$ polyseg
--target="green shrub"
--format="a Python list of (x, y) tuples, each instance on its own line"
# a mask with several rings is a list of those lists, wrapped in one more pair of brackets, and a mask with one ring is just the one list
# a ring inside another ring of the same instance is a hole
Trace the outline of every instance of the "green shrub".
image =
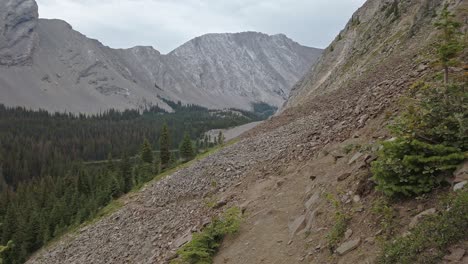
[(388, 196), (402, 194), (406, 196), (417, 195), (430, 191), (441, 183), (447, 175), (453, 171), (464, 159), (464, 155), (459, 149), (438, 144), (434, 145), (414, 139), (397, 138), (396, 140), (383, 143), (383, 147), (379, 153), (379, 157), (372, 165), (373, 178), (377, 184), (377, 189), (384, 192)]
[(465, 90), (465, 84), (453, 84), (434, 88), (423, 82), (417, 82), (410, 90), (410, 95), (406, 100), (406, 109), (391, 127), (391, 131), (397, 136), (396, 140), (383, 143), (383, 147), (379, 153), (378, 158), (372, 165), (373, 177), (377, 184), (377, 188), (390, 196), (401, 194), (406, 196), (417, 195), (430, 191), (444, 180), (445, 176), (449, 175), (465, 158), (465, 153), (468, 149), (468, 103), (468, 94)]
[(235, 207), (226, 211), (226, 212), (222, 218), (214, 219), (212, 223), (206, 227), (203, 231), (194, 235), (192, 240), (181, 248), (178, 252), (179, 258), (170, 263), (208, 264), (212, 262), (212, 258), (216, 253), (220, 246), (222, 241), (226, 235), (236, 233), (240, 227), (241, 215), (240, 208)]
[(391, 128), (392, 132), (398, 136), (415, 138), (433, 144), (441, 144), (459, 148), (463, 151), (468, 151), (468, 91), (465, 84), (452, 84), (445, 86), (437, 87), (433, 87), (426, 83), (422, 82), (418, 82), (410, 88), (410, 97), (406, 98), (406, 109)]
[(446, 249), (450, 246), (464, 239), (468, 236), (468, 191), (466, 188), (450, 196), (447, 203), (440, 206), (440, 214), (426, 217), (419, 225), (412, 229), (410, 234), (406, 236), (402, 236), (386, 244), (377, 263), (388, 264), (399, 263), (403, 264), (422, 263), (439, 263), (442, 256), (446, 253)]

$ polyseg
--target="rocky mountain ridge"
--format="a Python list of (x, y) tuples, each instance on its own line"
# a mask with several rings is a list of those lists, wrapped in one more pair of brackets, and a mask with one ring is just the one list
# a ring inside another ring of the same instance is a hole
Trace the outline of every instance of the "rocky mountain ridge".
[(159, 97), (212, 108), (237, 108), (251, 110), (252, 103), (263, 102), (279, 108), (287, 98), (291, 87), (305, 73), (321, 54), (321, 50), (302, 46), (283, 35), (269, 35), (253, 32), (230, 34), (209, 34), (193, 39), (165, 56), (151, 47), (136, 47), (128, 49), (112, 49), (73, 30), (65, 21), (38, 19), (38, 7), (34, 0), (9, 0), (0, 2), (0, 103), (8, 105), (18, 105), (49, 110), (93, 113), (109, 109), (143, 108), (151, 104), (170, 109)]

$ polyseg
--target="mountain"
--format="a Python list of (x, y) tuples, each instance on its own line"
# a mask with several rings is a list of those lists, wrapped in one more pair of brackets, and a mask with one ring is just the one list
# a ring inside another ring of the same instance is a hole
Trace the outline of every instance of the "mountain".
[(262, 33), (250, 32), (231, 34), (209, 34), (193, 39), (165, 56), (151, 47), (136, 47), (128, 49), (112, 49), (74, 30), (65, 21), (38, 19), (37, 5), (34, 0), (9, 0), (0, 2), (0, 103), (8, 105), (18, 105), (55, 111), (96, 112), (111, 108), (121, 109), (134, 108), (143, 108), (151, 104), (157, 104), (163, 108), (170, 109), (159, 97), (174, 101), (200, 105), (211, 108), (229, 108), (252, 109), (252, 104), (262, 102), (279, 108), (287, 98), (291, 87), (300, 79), (321, 54), (321, 50), (302, 46), (281, 34), (270, 36)]
[[(424, 263), (442, 261), (449, 263), (464, 263), (468, 261), (466, 254), (466, 223), (463, 213), (457, 218), (444, 218), (452, 207), (445, 204), (446, 198), (458, 196), (450, 187), (441, 186), (435, 191), (416, 198), (385, 199), (382, 193), (376, 191), (370, 164), (376, 159), (384, 141), (395, 142), (387, 127), (403, 108), (399, 102), (402, 96), (417, 82), (423, 80), (434, 81), (441, 72), (437, 67), (434, 45), (440, 32), (433, 26), (446, 3), (464, 29), (468, 28), (466, 1), (423, 0), (417, 1), (389, 0), (368, 0), (353, 16), (340, 34), (325, 51), (318, 63), (294, 87), (284, 110), (221, 150), (193, 163), (162, 179), (152, 182), (139, 191), (120, 200), (121, 207), (90, 224), (81, 228), (33, 256), (28, 263), (168, 263), (177, 257), (177, 250), (228, 208), (237, 207), (244, 213), (239, 232), (225, 239), (212, 263), (384, 263), (377, 259), (387, 252), (401, 256), (401, 261), (390, 261), (385, 263)], [(430, 213), (435, 217), (424, 218), (444, 220), (440, 228), (431, 222), (419, 229), (410, 229)], [(201, 245), (194, 243), (191, 252), (196, 257), (208, 251), (197, 251)], [(467, 78), (463, 68), (453, 67), (452, 71)], [(408, 252), (425, 261), (414, 261), (406, 259)], [(466, 48), (461, 57), (466, 62)], [(410, 154), (403, 160), (409, 160), (415, 158)], [(456, 236), (459, 243), (447, 238)], [(438, 200), (445, 200), (442, 206), (438, 206)]]

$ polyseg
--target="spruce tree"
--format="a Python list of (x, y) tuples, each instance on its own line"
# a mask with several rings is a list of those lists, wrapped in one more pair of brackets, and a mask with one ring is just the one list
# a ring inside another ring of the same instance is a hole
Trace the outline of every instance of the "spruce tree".
[(115, 169), (113, 161), (112, 154), (110, 153), (108, 153), (107, 164), (107, 166), (108, 170), (113, 171)]
[(156, 175), (160, 173), (161, 167), (161, 162), (160, 155), (157, 155), (154, 161), (154, 172)]
[(185, 133), (183, 140), (180, 146), (180, 152), (181, 158), (185, 161), (191, 160), (194, 156), (194, 152), (192, 143), (190, 137), (188, 133)]
[(126, 194), (128, 192), (132, 189), (133, 185), (132, 180), (131, 166), (129, 158), (127, 153), (125, 152), (122, 158), (122, 160), (120, 166), (120, 170), (123, 180), (123, 190)]
[(223, 145), (224, 144), (225, 138), (221, 130), (218, 135), (218, 140), (217, 140), (219, 145)]
[(171, 157), (170, 148), (170, 142), (169, 129), (167, 125), (168, 124), (164, 124), (162, 130), (161, 129), (160, 144), (160, 153), (161, 165), (163, 169), (167, 168), (170, 162)]
[(146, 139), (145, 139), (141, 149), (141, 160), (146, 163), (152, 163), (153, 161), (153, 155), (151, 146), (148, 140)]
[(444, 72), (444, 83), (447, 84), (449, 80), (449, 67), (456, 64), (456, 58), (463, 49), (463, 45), (459, 39), (460, 34), (459, 29), (462, 25), (454, 19), (455, 15), (450, 12), (447, 5), (446, 5), (439, 16), (439, 18), (435, 25), (437, 29), (441, 30), (441, 34), (438, 41), (437, 48), (438, 53), (439, 61), (443, 68)]

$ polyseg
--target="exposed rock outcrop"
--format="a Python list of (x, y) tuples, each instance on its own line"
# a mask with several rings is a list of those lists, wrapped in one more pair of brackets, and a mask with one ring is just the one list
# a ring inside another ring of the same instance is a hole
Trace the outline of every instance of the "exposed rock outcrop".
[(13, 66), (30, 62), (33, 51), (37, 43), (38, 37), (36, 30), (38, 19), (38, 6), (34, 0), (2, 0), (0, 3), (0, 65)]

